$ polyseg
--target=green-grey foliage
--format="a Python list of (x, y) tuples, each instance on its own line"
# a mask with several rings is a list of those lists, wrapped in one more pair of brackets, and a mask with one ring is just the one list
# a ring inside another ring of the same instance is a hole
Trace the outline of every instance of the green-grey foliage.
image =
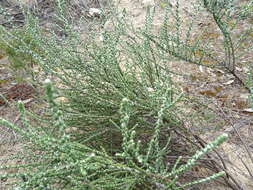
[(54, 90), (50, 80), (45, 80), (45, 86), (50, 114), (52, 118), (52, 122), (50, 127), (57, 129), (57, 133), (52, 133), (46, 130), (43, 130), (43, 126), (34, 126), (25, 118), (28, 113), (24, 108), (23, 102), (19, 102), (19, 109), (24, 128), (21, 128), (3, 119), (0, 120), (0, 124), (14, 130), (23, 137), (26, 141), (24, 149), (26, 153), (22, 158), (22, 163), (17, 165), (5, 165), (0, 167), (0, 170), (13, 168), (17, 168), (19, 172), (13, 173), (0, 174), (0, 178), (14, 178), (11, 184), (12, 189), (115, 189), (153, 189), (161, 187), (164, 189), (182, 189), (187, 186), (207, 181), (225, 174), (222, 172), (218, 173), (204, 179), (194, 181), (182, 184), (178, 183), (179, 176), (196, 164), (197, 160), (227, 139), (227, 135), (222, 135), (192, 156), (185, 164), (178, 165), (181, 156), (172, 168), (165, 162), (166, 154), (169, 148), (169, 143), (164, 147), (160, 146), (158, 141), (161, 134), (160, 130), (163, 113), (170, 105), (165, 98), (160, 109), (156, 123), (156, 129), (153, 134), (152, 140), (148, 144), (146, 151), (139, 151), (143, 144), (135, 139), (135, 131), (134, 127), (130, 127), (128, 123), (131, 117), (131, 108), (133, 105), (127, 98), (123, 99), (120, 107), (121, 125), (119, 126), (123, 140), (121, 145), (122, 149), (113, 156), (105, 150), (100, 151), (83, 144), (74, 141), (65, 131), (67, 126), (65, 122), (63, 113), (59, 108), (53, 97)]
[[(22, 104), (18, 104), (23, 120), (23, 129), (3, 119), (1, 123), (14, 130), (27, 140), (26, 148), (27, 152), (24, 156), (24, 164), (13, 166), (2, 166), (3, 169), (12, 167), (21, 168), (20, 173), (12, 174), (7, 174), (3, 177), (22, 179), (13, 183), (21, 189), (152, 189), (156, 188), (173, 189), (182, 189), (187, 186), (207, 181), (219, 176), (224, 173), (213, 174), (209, 177), (188, 182), (182, 184), (180, 177), (195, 164), (199, 158), (222, 142), (227, 136), (222, 136), (195, 154), (197, 146), (190, 143), (193, 136), (184, 125), (181, 114), (187, 101), (180, 87), (172, 79), (175, 74), (166, 64), (167, 61), (178, 60), (197, 65), (222, 68), (236, 77), (245, 85), (244, 81), (239, 78), (235, 72), (235, 67), (240, 56), (235, 50), (239, 47), (242, 37), (234, 41), (233, 34), (234, 25), (229, 25), (235, 10), (231, 1), (222, 1), (200, 0), (196, 6), (197, 11), (208, 11), (222, 36), (221, 45), (221, 54), (215, 55), (215, 41), (202, 39), (200, 34), (194, 37), (193, 31), (197, 24), (193, 19), (187, 23), (187, 30), (182, 30), (183, 21), (180, 16), (180, 1), (173, 7), (167, 2), (164, 7), (164, 21), (158, 32), (154, 32), (153, 21), (156, 10), (148, 7), (145, 26), (135, 30), (127, 20), (127, 12), (119, 13), (113, 8), (109, 15), (101, 15), (100, 24), (106, 23), (107, 19), (111, 19), (112, 28), (108, 30), (99, 25), (103, 33), (95, 32), (96, 27), (91, 28), (92, 32), (84, 38), (80, 33), (74, 30), (74, 20), (68, 13), (68, 1), (58, 0), (56, 4), (55, 28), (65, 35), (60, 36), (50, 30), (40, 27), (39, 21), (30, 11), (26, 15), (25, 25), (21, 28), (9, 29), (0, 27), (0, 46), (8, 55), (15, 69), (27, 69), (27, 63), (36, 67), (32, 72), (39, 75), (34, 78), (39, 84), (42, 78), (51, 78), (55, 84), (55, 91), (49, 81), (46, 85), (46, 90), (49, 107), (45, 115), (39, 116), (40, 120), (28, 122), (26, 115), (33, 115), (25, 111)], [(185, 155), (191, 157), (187, 162), (182, 160)], [(177, 157), (171, 161), (167, 159), (170, 155)], [(246, 31), (242, 36), (247, 36), (250, 31)]]

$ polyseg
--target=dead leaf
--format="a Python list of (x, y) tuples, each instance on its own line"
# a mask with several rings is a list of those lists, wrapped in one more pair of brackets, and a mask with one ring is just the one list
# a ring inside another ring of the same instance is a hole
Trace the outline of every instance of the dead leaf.
[(203, 67), (201, 64), (199, 67), (199, 70), (203, 73), (204, 72)]
[(198, 92), (202, 95), (210, 96), (211, 97), (215, 97), (216, 96), (218, 92), (214, 89), (205, 89), (207, 90), (202, 90)]
[(63, 103), (68, 102), (68, 99), (64, 97), (58, 97), (58, 99), (57, 97), (55, 101), (59, 103)]
[(211, 32), (205, 32), (207, 33), (203, 33), (201, 37), (201, 38), (205, 40), (210, 39), (216, 39), (221, 35), (219, 33)]
[(253, 108), (246, 108), (248, 109), (244, 109), (243, 112), (252, 113), (253, 113)]
[(2, 87), (6, 84), (10, 82), (10, 78), (6, 78), (8, 79), (0, 79), (0, 87)]
[(233, 83), (234, 82), (234, 78), (233, 80), (230, 80), (222, 84), (226, 85), (229, 85)]
[(226, 102), (229, 97), (229, 95), (225, 93), (223, 94), (222, 94), (218, 96), (219, 100), (220, 100), (225, 103), (225, 100)]
[(238, 109), (244, 109), (248, 106), (248, 102), (247, 99), (239, 99), (241, 98), (237, 99), (233, 102), (234, 106)]
[(216, 70), (218, 73), (225, 74), (225, 72), (219, 69)]
[(204, 65), (214, 65), (215, 63), (210, 60), (206, 59), (203, 59), (202, 62)]
[(236, 70), (240, 72), (244, 71), (243, 70), (243, 69), (239, 67), (235, 67)]
[(223, 86), (214, 86), (207, 89), (201, 90), (198, 92), (203, 95), (205, 95), (211, 97), (216, 97), (217, 96), (220, 91), (221, 93), (222, 87)]
[(94, 8), (90, 8), (88, 14), (89, 12), (89, 16), (92, 17), (100, 17), (100, 16), (102, 12), (100, 9)]
[(4, 58), (5, 56), (6, 55), (0, 54), (0, 59)]

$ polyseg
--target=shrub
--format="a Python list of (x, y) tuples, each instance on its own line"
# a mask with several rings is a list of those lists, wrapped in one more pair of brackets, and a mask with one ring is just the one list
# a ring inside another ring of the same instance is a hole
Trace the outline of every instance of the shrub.
[[(48, 112), (44, 115), (37, 117), (38, 121), (29, 123), (25, 115), (34, 115), (24, 110), (23, 106), (19, 103), (19, 108), (26, 128), (22, 129), (4, 120), (0, 121), (16, 131), (27, 139), (28, 152), (25, 156), (25, 163), (17, 166), (3, 166), (2, 168), (19, 167), (26, 171), (15, 174), (6, 174), (5, 177), (16, 177), (24, 180), (15, 182), (16, 186), (22, 189), (56, 188), (61, 189), (143, 189), (152, 189), (156, 188), (179, 189), (189, 185), (206, 181), (222, 175), (221, 170), (211, 161), (211, 176), (203, 179), (194, 179), (190, 182), (184, 182), (181, 176), (196, 163), (203, 154), (208, 152), (227, 137), (222, 136), (204, 148), (202, 143), (193, 143), (197, 138), (185, 125), (182, 118), (185, 111), (185, 106), (189, 101), (178, 85), (173, 79), (179, 73), (174, 73), (170, 67), (166, 65), (166, 61), (182, 60), (188, 63), (214, 68), (219, 67), (236, 77), (248, 90), (249, 86), (235, 73), (236, 58), (240, 57), (235, 55), (232, 30), (227, 23), (232, 19), (234, 8), (231, 1), (211, 1), (203, 0), (197, 4), (196, 9), (205, 9), (212, 17), (223, 38), (222, 43), (219, 47), (224, 52), (217, 56), (212, 48), (213, 41), (203, 40), (203, 34), (193, 38), (193, 21), (189, 22), (188, 30), (181, 31), (180, 7), (178, 1), (174, 9), (165, 3), (163, 24), (157, 33), (153, 31), (153, 18), (155, 13), (154, 9), (147, 9), (145, 26), (138, 29), (131, 27), (123, 13), (121, 18), (116, 9), (112, 8), (108, 16), (102, 15), (100, 24), (106, 22), (109, 17), (113, 26), (110, 31), (103, 31), (102, 36), (93, 29), (91, 35), (84, 39), (74, 28), (73, 18), (68, 18), (63, 15), (67, 10), (64, 1), (58, 1), (55, 27), (64, 33), (64, 38), (39, 26), (39, 21), (31, 13), (27, 13), (26, 24), (20, 29), (15, 28), (10, 31), (1, 26), (1, 39), (0, 46), (13, 58), (12, 62), (23, 66), (31, 59), (40, 75), (35, 80), (40, 84), (41, 78), (50, 78), (55, 84), (55, 91), (49, 82), (46, 87), (48, 102), (50, 107)], [(168, 18), (171, 13), (174, 22), (169, 23)], [(187, 161), (182, 160), (186, 156), (192, 157)], [(171, 159), (170, 155), (177, 159)], [(36, 127), (37, 122), (41, 124)], [(201, 147), (200, 151), (194, 154)]]
[(223, 175), (224, 171), (206, 178), (190, 182), (181, 185), (178, 180), (182, 174), (188, 170), (206, 153), (210, 151), (224, 141), (228, 135), (222, 135), (192, 156), (185, 164), (179, 164), (182, 157), (178, 157), (177, 161), (172, 167), (165, 162), (167, 153), (169, 150), (169, 142), (163, 147), (159, 144), (159, 140), (161, 133), (160, 129), (161, 127), (163, 114), (170, 104), (168, 104), (168, 100), (165, 98), (159, 111), (154, 132), (150, 141), (145, 147), (141, 141), (136, 141), (135, 137), (136, 131), (129, 123), (131, 116), (131, 102), (125, 98), (123, 99), (120, 107), (121, 125), (117, 126), (120, 130), (122, 137), (121, 150), (113, 156), (105, 149), (101, 151), (75, 141), (64, 131), (67, 127), (65, 122), (63, 113), (59, 108), (53, 97), (54, 90), (51, 83), (48, 79), (45, 84), (46, 92), (52, 119), (50, 127), (58, 130), (55, 134), (44, 129), (43, 125), (37, 126), (32, 126), (25, 116), (30, 113), (26, 111), (22, 102), (19, 102), (19, 110), (24, 128), (21, 128), (3, 119), (0, 120), (0, 124), (12, 129), (22, 136), (26, 141), (24, 145), (24, 155), (19, 155), (18, 158), (22, 159), (22, 163), (18, 165), (5, 165), (0, 167), (1, 170), (5, 169), (16, 168), (20, 170), (16, 173), (12, 173), (1, 174), (0, 178), (12, 178), (17, 179), (10, 184), (16, 189), (152, 189), (156, 188), (171, 189), (182, 189), (187, 186), (207, 181)]

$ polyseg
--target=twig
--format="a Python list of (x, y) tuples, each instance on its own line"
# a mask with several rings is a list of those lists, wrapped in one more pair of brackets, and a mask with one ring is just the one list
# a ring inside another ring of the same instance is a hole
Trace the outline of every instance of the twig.
[[(211, 157), (207, 152), (207, 157), (210, 159), (212, 164), (215, 168), (215, 172), (219, 172), (219, 170), (220, 169), (226, 173), (227, 178), (224, 178), (224, 179), (229, 186), (234, 190), (243, 190), (241, 186), (239, 184), (228, 171), (225, 163), (222, 157), (218, 152), (218, 151), (214, 149), (213, 151), (216, 153), (222, 163), (223, 166), (220, 166), (215, 160), (211, 158)], [(190, 139), (179, 132), (175, 129), (173, 131), (178, 135), (182, 136), (184, 138), (191, 143), (196, 145), (200, 148), (204, 148), (207, 143), (202, 139), (196, 135), (192, 134), (191, 135), (196, 139), (198, 143), (194, 142)], [(231, 182), (227, 179), (231, 179), (235, 185), (231, 184)], [(219, 168), (218, 167), (216, 166), (219, 166)]]
[(220, 109), (221, 112), (224, 117), (224, 121), (225, 119), (233, 128), (239, 138), (248, 154), (253, 165), (253, 157), (250, 150), (249, 149), (248, 145), (247, 144), (243, 139), (240, 134), (238, 130), (234, 125), (229, 119), (227, 119), (226, 115), (222, 109)]

